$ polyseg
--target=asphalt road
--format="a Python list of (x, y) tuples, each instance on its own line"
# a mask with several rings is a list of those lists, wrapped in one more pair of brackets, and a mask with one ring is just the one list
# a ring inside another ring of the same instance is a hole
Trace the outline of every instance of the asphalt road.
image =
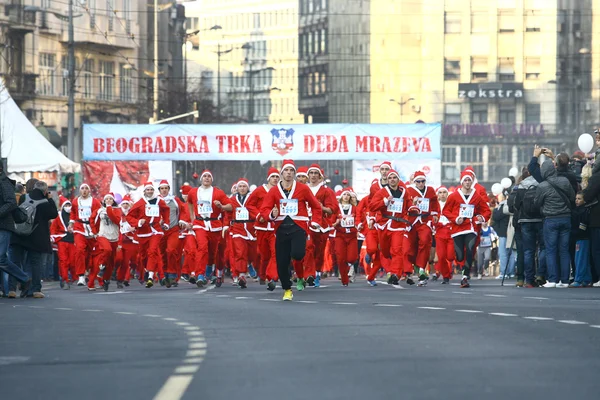
[(344, 289), (335, 278), (328, 278), (322, 288), (295, 292), (294, 302), (281, 302), (281, 289), (272, 293), (254, 282), (245, 290), (227, 285), (202, 291), (190, 285), (168, 290), (159, 286), (148, 290), (136, 285), (126, 290), (89, 293), (81, 288), (63, 291), (52, 285), (45, 289), (47, 299), (0, 299), (0, 392), (2, 398), (63, 399), (272, 399), (466, 399), (597, 399), (600, 392), (600, 289), (518, 289), (511, 286), (500, 287), (497, 280), (474, 281), (470, 289), (459, 289), (457, 280), (450, 287), (433, 282), (423, 288), (369, 287), (362, 280)]

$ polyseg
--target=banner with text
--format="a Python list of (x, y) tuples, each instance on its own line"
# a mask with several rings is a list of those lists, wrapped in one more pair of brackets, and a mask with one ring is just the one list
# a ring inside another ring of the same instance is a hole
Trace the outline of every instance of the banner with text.
[(386, 159), (416, 160), (441, 158), (441, 124), (334, 124), (278, 125), (249, 124), (241, 125), (150, 125), (86, 124), (84, 128), (83, 160), (219, 160), (258, 161), (290, 159), (302, 160), (307, 159), (333, 160), (337, 159), (358, 160)]

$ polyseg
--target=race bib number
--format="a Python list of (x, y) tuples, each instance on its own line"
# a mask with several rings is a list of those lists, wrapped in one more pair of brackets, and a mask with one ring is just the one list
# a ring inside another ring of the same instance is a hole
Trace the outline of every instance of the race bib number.
[(123, 234), (127, 234), (133, 232), (134, 230), (130, 225), (129, 223), (125, 222), (120, 224), (120, 232)]
[(160, 206), (156, 205), (147, 204), (145, 208), (145, 213), (146, 217), (156, 218), (160, 216), (160, 212), (159, 207)]
[(249, 212), (247, 208), (243, 207), (238, 207), (236, 208), (235, 219), (238, 221), (247, 221), (250, 219), (249, 216)]
[(78, 216), (80, 220), (90, 219), (92, 214), (92, 212), (91, 207), (87, 206), (85, 206), (78, 209)]
[(468, 204), (461, 204), (460, 206), (459, 217), (464, 218), (469, 218), (467, 219), (473, 218), (474, 214), (474, 205)]
[(298, 200), (296, 199), (280, 199), (280, 210), (279, 214), (283, 216), (296, 216), (298, 213)]
[(399, 198), (394, 198), (388, 202), (387, 211), (390, 212), (397, 213), (401, 213), (403, 208), (403, 199)]
[(344, 217), (342, 218), (340, 223), (341, 227), (346, 228), (350, 228), (354, 227), (354, 217), (350, 216), (346, 217)]
[(483, 247), (491, 247), (492, 245), (492, 241), (490, 237), (489, 236), (485, 236), (481, 238), (480, 246)]
[(198, 214), (212, 214), (213, 210), (211, 202), (209, 201), (202, 200), (198, 200), (197, 209)]
[(421, 212), (427, 213), (429, 212), (430, 200), (431, 199), (425, 198), (420, 198), (418, 201), (418, 207)]

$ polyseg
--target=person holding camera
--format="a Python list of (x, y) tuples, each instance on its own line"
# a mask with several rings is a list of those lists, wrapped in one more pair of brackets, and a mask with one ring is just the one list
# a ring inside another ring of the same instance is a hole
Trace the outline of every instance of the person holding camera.
[(528, 169), (531, 175), (540, 183), (545, 179), (540, 169), (539, 159), (542, 154), (553, 161), (558, 176), (567, 178), (574, 192), (577, 193), (580, 188), (580, 180), (570, 167), (570, 157), (565, 153), (560, 153), (555, 157), (552, 151), (547, 148), (541, 148), (535, 144), (533, 156), (528, 166)]

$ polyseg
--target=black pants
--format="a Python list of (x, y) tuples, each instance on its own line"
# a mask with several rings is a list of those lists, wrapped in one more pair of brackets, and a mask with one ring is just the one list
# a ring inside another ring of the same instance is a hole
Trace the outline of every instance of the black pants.
[(291, 289), (290, 268), (291, 259), (299, 261), (304, 258), (306, 250), (306, 232), (296, 224), (293, 225), (281, 225), (276, 232), (276, 240), (275, 244), (277, 268), (281, 285), (284, 290)]
[(463, 271), (463, 275), (470, 276), (470, 270), (473, 263), (476, 239), (478, 237), (474, 234), (470, 233), (468, 234), (460, 235), (453, 238), (456, 258), (456, 261), (461, 262), (465, 259), (465, 263)]
[(364, 240), (360, 240), (359, 238), (358, 243), (358, 252), (357, 254), (359, 255), (358, 259), (355, 263), (354, 265), (355, 269), (355, 274), (358, 275), (361, 268), (362, 270), (360, 260), (361, 262), (360, 256), (362, 247)]

